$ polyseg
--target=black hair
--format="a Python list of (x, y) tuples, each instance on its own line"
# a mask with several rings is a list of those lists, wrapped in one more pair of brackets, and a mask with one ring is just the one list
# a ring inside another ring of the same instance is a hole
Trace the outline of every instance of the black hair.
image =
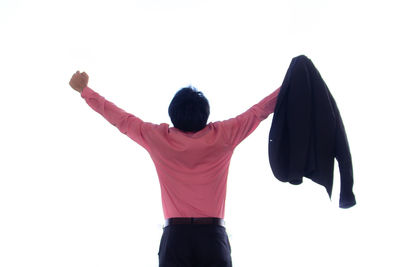
[(168, 113), (175, 128), (185, 132), (196, 132), (202, 130), (206, 126), (210, 111), (209, 103), (206, 97), (202, 93), (192, 86), (188, 86), (179, 90), (175, 95), (172, 100), (170, 104), (168, 109)]

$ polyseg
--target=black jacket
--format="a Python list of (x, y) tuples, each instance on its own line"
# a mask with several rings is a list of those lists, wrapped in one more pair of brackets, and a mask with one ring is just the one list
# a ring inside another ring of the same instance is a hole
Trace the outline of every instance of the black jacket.
[(340, 203), (340, 208), (349, 208), (356, 204), (355, 197), (352, 190), (353, 184), (353, 176), (351, 155), (343, 123), (335, 101), (320, 74), (311, 61), (306, 56), (302, 55), (292, 59), (279, 93), (269, 135), (269, 159), (272, 170), (276, 178), (283, 182), (289, 182), (293, 184), (301, 184), (303, 177), (309, 178), (313, 181), (325, 187), (330, 197), (332, 193), (334, 165), (334, 158), (338, 160), (341, 180)]

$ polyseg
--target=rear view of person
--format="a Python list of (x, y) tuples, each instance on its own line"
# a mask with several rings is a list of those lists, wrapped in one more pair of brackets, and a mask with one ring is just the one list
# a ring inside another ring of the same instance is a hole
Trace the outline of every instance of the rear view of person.
[(166, 123), (156, 124), (146, 122), (116, 106), (88, 86), (89, 77), (86, 73), (77, 71), (72, 77), (69, 84), (74, 89), (79, 92), (81, 96), (92, 109), (100, 114), (120, 131), (147, 150), (153, 160), (158, 176), (161, 189), (162, 204), (165, 221), (158, 254), (160, 267), (184, 266), (219, 267), (232, 266), (231, 249), (224, 225), (226, 190), (229, 165), (235, 147), (255, 130), (261, 122), (273, 113), (280, 87), (243, 113), (231, 119), (207, 123), (210, 112), (209, 102), (202, 92), (193, 87), (183, 88), (176, 93), (171, 102), (168, 111), (173, 127)]

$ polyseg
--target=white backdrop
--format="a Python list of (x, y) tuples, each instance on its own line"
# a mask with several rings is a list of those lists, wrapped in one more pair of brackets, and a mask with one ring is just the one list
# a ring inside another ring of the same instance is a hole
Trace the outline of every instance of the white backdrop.
[(400, 184), (398, 170), (399, 60), (399, 10), (394, 1), (336, 1), (308, 0), (256, 1), (128, 0), (99, 1), (1, 0), (0, 5), (0, 114), (1, 118), (0, 145), (0, 267), (23, 266), (159, 266), (157, 256), (163, 221), (159, 184), (153, 164), (146, 151), (92, 110), (67, 83), (76, 69), (90, 74), (89, 86), (112, 102), (146, 121), (170, 123), (167, 108), (175, 92), (190, 83), (204, 93), (211, 104), (210, 121), (228, 119), (241, 113), (280, 86), (292, 57), (306, 54), (316, 65), (336, 100), (344, 122), (352, 154), (357, 205), (347, 211), (338, 207), (340, 179), (336, 165), (334, 190), (331, 202), (323, 187), (306, 180), (298, 186), (282, 183), (273, 177), (268, 160), (268, 137), (272, 115), (236, 149), (231, 162), (226, 204), (227, 231), (231, 242), (233, 263), (235, 267), (267, 266), (399, 266), (398, 250), (399, 246), (398, 188)]

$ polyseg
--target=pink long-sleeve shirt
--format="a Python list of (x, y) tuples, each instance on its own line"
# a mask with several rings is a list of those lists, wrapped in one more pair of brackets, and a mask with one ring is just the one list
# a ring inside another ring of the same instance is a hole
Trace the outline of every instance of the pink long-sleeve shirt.
[(81, 92), (81, 96), (91, 108), (100, 114), (121, 132), (146, 149), (154, 162), (158, 176), (161, 189), (162, 205), (165, 219), (173, 217), (213, 217), (224, 218), (227, 181), (229, 164), (235, 147), (255, 130), (262, 120), (266, 119), (274, 110), (279, 92), (279, 88), (243, 113), (233, 118), (223, 121), (211, 122), (203, 129), (195, 133), (183, 132), (165, 123), (155, 124), (143, 121), (139, 118), (125, 111), (103, 97), (89, 87), (85, 87)]

